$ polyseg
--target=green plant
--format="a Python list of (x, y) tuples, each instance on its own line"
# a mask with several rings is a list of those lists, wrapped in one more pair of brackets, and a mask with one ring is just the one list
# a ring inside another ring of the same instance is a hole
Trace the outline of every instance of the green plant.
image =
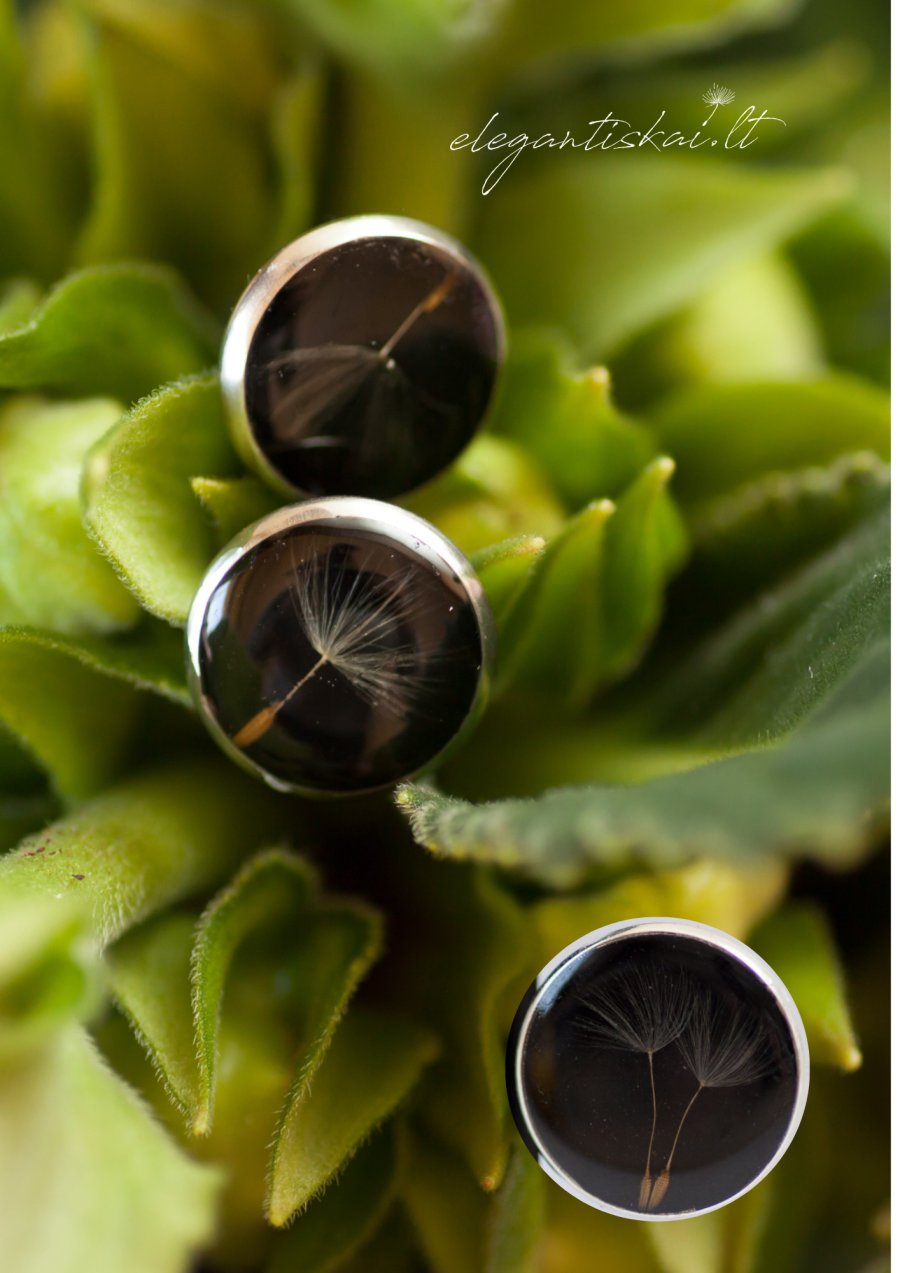
[[(0, 837), (0, 1249), (10, 1273), (172, 1273), (189, 1265), (283, 1273), (520, 1273), (855, 1272), (879, 1253), (876, 1213), (884, 1198), (882, 965), (860, 957), (850, 968), (872, 1087), (836, 1075), (861, 1065), (840, 959), (822, 908), (788, 897), (797, 860), (846, 871), (866, 861), (885, 831), (887, 724), (885, 46), (880, 5), (690, 0), (488, 4), (321, 0), (0, 0)], [(418, 216), (463, 236), (492, 271), (512, 322), (509, 368), (489, 428), (450, 470), (405, 500), (470, 553), (493, 603), (500, 638), (496, 694), (477, 733), (437, 776), (385, 798), (327, 806), (273, 795), (218, 756), (189, 709), (179, 628), (216, 549), (279, 501), (240, 466), (225, 429), (214, 365), (222, 323), (249, 275), (288, 239), (324, 217), (372, 210)], [(525, 985), (559, 948), (602, 923), (642, 914), (693, 917), (744, 937), (783, 975), (803, 1015), (817, 1069), (802, 1133), (771, 1177), (724, 1213), (643, 1227), (586, 1209), (548, 1183), (514, 1138), (503, 1088), (503, 1037)], [(751, 103), (786, 121), (742, 151), (522, 151), (487, 196), (478, 193), (496, 156), (449, 146), (499, 112), (497, 131), (560, 138), (610, 109), (648, 128), (663, 110), (683, 126), (719, 128)], [(737, 96), (703, 107), (715, 78)]]

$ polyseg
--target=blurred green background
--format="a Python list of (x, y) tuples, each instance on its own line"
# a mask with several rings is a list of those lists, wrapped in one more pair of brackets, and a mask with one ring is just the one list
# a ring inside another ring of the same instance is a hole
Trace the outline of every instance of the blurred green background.
[[(887, 995), (888, 4), (866, 0), (147, 0), (0, 0), (0, 842), (0, 1254), (8, 1273), (327, 1273), (883, 1273), (888, 1268)], [(241, 467), (227, 436), (214, 369), (223, 325), (249, 278), (282, 245), (321, 220), (359, 212), (404, 213), (452, 231), (486, 263), (508, 314), (511, 354), (489, 428), (448, 471), (402, 502), (438, 524), (473, 559), (494, 607), (501, 643), (493, 698), (479, 730), (436, 776), (380, 798), (321, 805), (268, 793), (220, 758), (193, 716), (184, 678), (181, 633), (194, 591), (217, 548), (280, 501)], [(559, 948), (601, 924), (640, 915), (679, 915), (725, 928), (761, 951), (794, 993), (814, 1060), (809, 1108), (795, 1143), (770, 1177), (742, 1200), (709, 1216), (648, 1226), (591, 1211), (548, 1182), (519, 1145), (506, 1108), (502, 1049), (524, 987)], [(487, 196), (480, 191), (504, 151), (450, 149), (462, 133), (583, 141), (608, 112), (644, 133), (657, 123), (717, 146), (524, 150)], [(724, 142), (748, 107), (774, 118), (744, 149)], [(702, 98), (716, 84), (735, 94), (714, 111)]]

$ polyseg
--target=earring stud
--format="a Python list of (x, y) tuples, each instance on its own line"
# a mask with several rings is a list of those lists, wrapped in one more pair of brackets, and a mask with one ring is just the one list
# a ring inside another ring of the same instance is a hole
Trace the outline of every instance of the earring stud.
[(306, 794), (354, 794), (382, 789), (434, 765), (475, 723), (486, 700), (497, 641), (491, 611), (478, 579), (466, 557), (429, 523), (399, 507), (357, 497), (334, 497), (281, 508), (243, 531), (214, 559), (193, 601), (186, 634), (188, 681), (198, 709), (213, 738), (234, 760), (278, 789)]
[(580, 1200), (615, 1215), (646, 1220), (671, 1220), (713, 1211), (746, 1193), (770, 1171), (789, 1146), (802, 1118), (809, 1086), (809, 1052), (801, 1017), (786, 987), (760, 956), (738, 940), (707, 925), (679, 919), (653, 918), (619, 922), (590, 933), (563, 950), (540, 972), (523, 999), (510, 1032), (507, 1054), (507, 1087), (513, 1118), (528, 1149), (551, 1179)]
[(285, 496), (355, 495), (391, 499), (422, 484), (450, 463), (468, 444), (488, 412), (505, 352), (505, 327), (499, 302), (480, 265), (457, 241), (425, 224), (396, 216), (359, 216), (318, 227), (279, 252), (250, 283), (232, 315), (223, 344), (220, 373), (229, 427), (242, 460)]

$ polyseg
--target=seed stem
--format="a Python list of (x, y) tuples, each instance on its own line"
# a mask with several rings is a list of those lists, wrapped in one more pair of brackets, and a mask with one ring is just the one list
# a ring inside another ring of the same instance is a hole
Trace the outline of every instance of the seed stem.
[(422, 314), (432, 312), (443, 300), (455, 286), (457, 279), (456, 273), (452, 271), (446, 274), (442, 280), (413, 310), (381, 349), (378, 353), (383, 362), (389, 358), (391, 351)]
[(273, 723), (277, 715), (303, 685), (313, 677), (328, 660), (327, 655), (322, 655), (317, 662), (291, 689), (282, 699), (275, 703), (266, 706), (245, 724), (232, 740), (237, 747), (244, 748), (256, 741), (266, 733)]
[(645, 1170), (641, 1185), (639, 1203), (641, 1210), (648, 1209), (651, 1195), (651, 1175), (650, 1171), (653, 1146), (657, 1122), (657, 1104), (655, 1086), (653, 1060), (653, 1051), (647, 1052), (649, 1066), (653, 1111), (652, 1123)]
[(667, 1190), (669, 1183), (671, 1166), (677, 1144), (688, 1113), (705, 1085), (701, 1083), (689, 1102), (681, 1118), (666, 1165), (653, 1187), (649, 1204), (651, 1208), (657, 1206), (662, 1200)]

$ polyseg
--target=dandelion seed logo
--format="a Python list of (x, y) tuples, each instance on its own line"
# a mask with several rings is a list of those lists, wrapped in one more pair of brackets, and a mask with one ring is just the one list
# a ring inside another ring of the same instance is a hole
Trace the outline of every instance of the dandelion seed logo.
[(704, 127), (710, 122), (719, 106), (730, 104), (735, 98), (734, 91), (715, 83), (703, 94), (702, 99), (705, 104), (714, 108), (704, 123)]

